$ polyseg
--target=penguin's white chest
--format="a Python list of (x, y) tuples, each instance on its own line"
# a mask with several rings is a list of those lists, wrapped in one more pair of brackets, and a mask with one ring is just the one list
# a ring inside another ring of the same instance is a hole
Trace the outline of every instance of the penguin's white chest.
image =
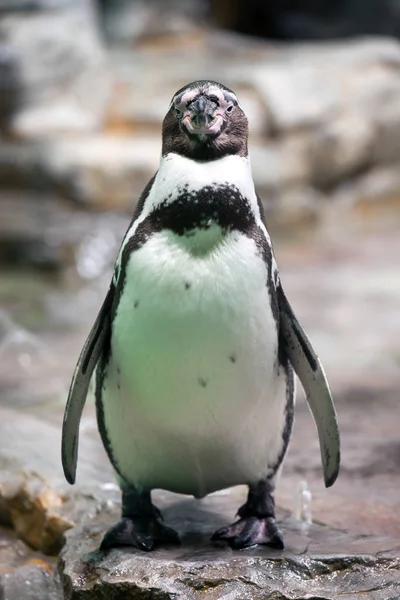
[[(131, 254), (126, 269), (126, 278), (113, 325), (110, 359), (102, 395), (105, 425), (113, 454), (122, 475), (132, 483), (152, 488), (157, 487), (201, 497), (210, 492), (265, 476), (269, 465), (280, 452), (285, 414), (285, 377), (277, 361), (277, 331), (270, 304), (267, 282), (268, 270), (253, 240), (235, 231), (222, 236), (216, 225), (198, 234), (200, 243), (180, 238), (167, 230), (154, 234), (143, 246)], [(202, 252), (201, 235), (205, 239), (212, 249)]]

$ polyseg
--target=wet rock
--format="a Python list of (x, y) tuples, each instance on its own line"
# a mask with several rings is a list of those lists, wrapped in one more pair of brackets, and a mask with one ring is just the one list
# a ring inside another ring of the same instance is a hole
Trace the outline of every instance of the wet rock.
[(10, 572), (16, 568), (30, 564), (35, 564), (52, 573), (55, 562), (54, 558), (50, 558), (38, 552), (34, 551), (30, 548), (21, 540), (17, 538), (15, 531), (4, 528), (0, 528), (0, 573), (2, 574)]
[(57, 578), (51, 573), (37, 565), (33, 564), (17, 568), (11, 573), (0, 575), (0, 593), (5, 600), (62, 600), (63, 596), (62, 589)]
[(126, 548), (113, 550), (107, 554), (97, 551), (103, 533), (118, 517), (117, 513), (103, 514), (91, 522), (68, 532), (66, 544), (60, 555), (59, 568), (66, 599), (73, 600), (95, 598), (146, 598), (150, 596), (160, 598), (223, 598), (260, 600), (266, 598), (277, 599), (321, 597), (327, 600), (342, 595), (351, 600), (356, 600), (359, 592), (367, 593), (370, 600), (385, 600), (395, 594), (400, 584), (400, 546), (390, 539), (373, 540), (369, 538), (353, 536), (321, 526), (314, 525), (305, 530), (298, 522), (288, 518), (281, 520), (280, 524), (286, 543), (286, 550), (280, 551), (257, 547), (243, 552), (234, 552), (220, 544), (213, 544), (208, 540), (212, 532), (233, 517), (243, 496), (243, 490), (213, 494), (201, 502), (158, 493), (157, 505), (162, 508), (166, 523), (179, 531), (183, 544), (178, 548), (159, 549), (150, 554)]
[(17, 537), (13, 531), (0, 528), (0, 597), (6, 600), (62, 600), (62, 591), (59, 580), (54, 571), (55, 559), (47, 557), (40, 553), (33, 551)]
[(1, 46), (1, 68), (7, 76), (1, 84), (6, 94), (17, 99), (15, 103), (17, 107), (9, 123), (9, 135), (25, 138), (53, 135), (61, 131), (84, 131), (96, 129), (102, 121), (109, 88), (109, 80), (105, 65), (105, 57), (97, 25), (94, 3), (90, 0), (64, 2), (60, 1), (22, 4), (16, 9), (15, 3), (8, 3), (8, 9), (3, 8), (0, 26)]
[[(32, 547), (48, 554), (56, 554), (62, 546), (64, 532), (79, 522), (84, 522), (93, 517), (106, 504), (119, 499), (118, 488), (114, 485), (107, 485), (114, 480), (112, 472), (99, 441), (93, 416), (93, 410), (89, 410), (91, 417), (88, 423), (84, 418), (82, 426), (95, 434), (82, 442), (80, 449), (86, 458), (78, 468), (79, 485), (72, 487), (65, 481), (62, 470), (59, 451), (64, 398), (55, 405), (39, 403), (25, 404), (25, 409), (16, 411), (15, 407), (20, 401), (23, 405), (23, 399), (14, 396), (13, 409), (3, 402), (0, 411), (0, 523), (12, 527), (22, 539)], [(68, 373), (72, 370), (71, 363), (75, 358), (65, 363), (69, 366)]]

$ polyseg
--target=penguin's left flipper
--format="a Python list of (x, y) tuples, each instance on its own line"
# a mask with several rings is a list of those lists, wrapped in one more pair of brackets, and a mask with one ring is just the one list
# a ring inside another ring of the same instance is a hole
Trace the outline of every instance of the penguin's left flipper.
[(78, 360), (74, 373), (70, 388), (64, 415), (62, 434), (62, 461), (64, 473), (67, 480), (71, 484), (75, 483), (77, 461), (79, 434), (79, 425), (86, 399), (90, 382), (93, 372), (105, 346), (110, 338), (111, 330), (111, 311), (114, 295), (114, 287), (112, 283), (95, 322), (85, 343)]
[(276, 290), (279, 308), (280, 338), (283, 348), (302, 384), (312, 413), (315, 420), (318, 432), (326, 488), (330, 487), (335, 481), (338, 475), (340, 464), (340, 439), (336, 413), (329, 387), (322, 365), (312, 345), (297, 319), (284, 293), (279, 282)]

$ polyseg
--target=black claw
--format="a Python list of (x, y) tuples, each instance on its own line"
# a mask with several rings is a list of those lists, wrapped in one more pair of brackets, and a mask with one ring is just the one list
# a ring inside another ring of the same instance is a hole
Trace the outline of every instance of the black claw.
[(279, 550), (283, 550), (284, 548), (284, 543), (282, 535), (278, 531), (275, 536), (269, 541), (267, 545), (273, 548), (275, 548)]
[(226, 536), (228, 532), (228, 528), (226, 527), (224, 527), (214, 532), (212, 536), (211, 537), (211, 541), (216, 541), (225, 539)]
[(148, 537), (144, 537), (138, 536), (137, 539), (137, 543), (139, 548), (144, 551), (149, 552), (153, 550), (154, 550), (155, 544), (154, 540)]
[(272, 540), (271, 541), (268, 545), (279, 550), (284, 550), (284, 543), (282, 537), (278, 537), (278, 536)]
[(239, 550), (251, 547), (257, 545), (266, 545), (281, 550), (284, 548), (283, 539), (274, 518), (259, 518), (255, 516), (242, 518), (231, 525), (217, 530), (211, 537), (211, 541), (226, 541), (231, 548), (235, 550)]
[(282, 535), (276, 524), (275, 519), (269, 518), (267, 521), (267, 526), (268, 534), (271, 540), (268, 542), (268, 546), (278, 549), (283, 550), (284, 548), (284, 543)]
[(116, 547), (125, 546), (131, 546), (147, 552), (153, 551), (156, 545), (169, 544), (180, 544), (179, 535), (172, 529), (165, 526), (155, 518), (142, 517), (128, 518), (124, 517), (117, 524), (107, 531), (100, 545), (100, 550), (103, 551)]
[(101, 551), (107, 550), (113, 547), (127, 545), (132, 545), (132, 539), (133, 533), (132, 520), (124, 518), (113, 527), (107, 531), (101, 543), (100, 548)]
[(251, 541), (247, 539), (242, 539), (239, 535), (234, 537), (227, 540), (230, 547), (235, 550), (239, 550), (252, 546), (256, 545), (255, 542), (251, 542)]

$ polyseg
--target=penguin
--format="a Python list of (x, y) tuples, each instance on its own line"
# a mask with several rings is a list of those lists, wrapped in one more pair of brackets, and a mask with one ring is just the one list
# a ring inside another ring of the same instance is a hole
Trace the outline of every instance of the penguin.
[(235, 93), (218, 82), (202, 80), (190, 83), (175, 93), (162, 124), (162, 150), (159, 168), (142, 193), (121, 246), (109, 290), (82, 351), (74, 373), (64, 415), (62, 438), (62, 464), (67, 481), (75, 483), (80, 420), (92, 374), (94, 378), (98, 429), (122, 492), (122, 519), (105, 533), (100, 549), (105, 551), (121, 544), (149, 552), (159, 545), (180, 543), (178, 534), (164, 523), (160, 511), (152, 504), (151, 491), (157, 488), (201, 498), (216, 491), (240, 484), (248, 485), (248, 500), (239, 508), (237, 521), (216, 531), (210, 539), (227, 543), (234, 550), (261, 544), (281, 549), (285, 546), (275, 518), (274, 491), (289, 444), (293, 425), (295, 389), (294, 370), (300, 379), (317, 426), (326, 487), (331, 486), (339, 475), (340, 443), (336, 412), (322, 364), (284, 294), (260, 199), (255, 191), (248, 151), (248, 121)]

